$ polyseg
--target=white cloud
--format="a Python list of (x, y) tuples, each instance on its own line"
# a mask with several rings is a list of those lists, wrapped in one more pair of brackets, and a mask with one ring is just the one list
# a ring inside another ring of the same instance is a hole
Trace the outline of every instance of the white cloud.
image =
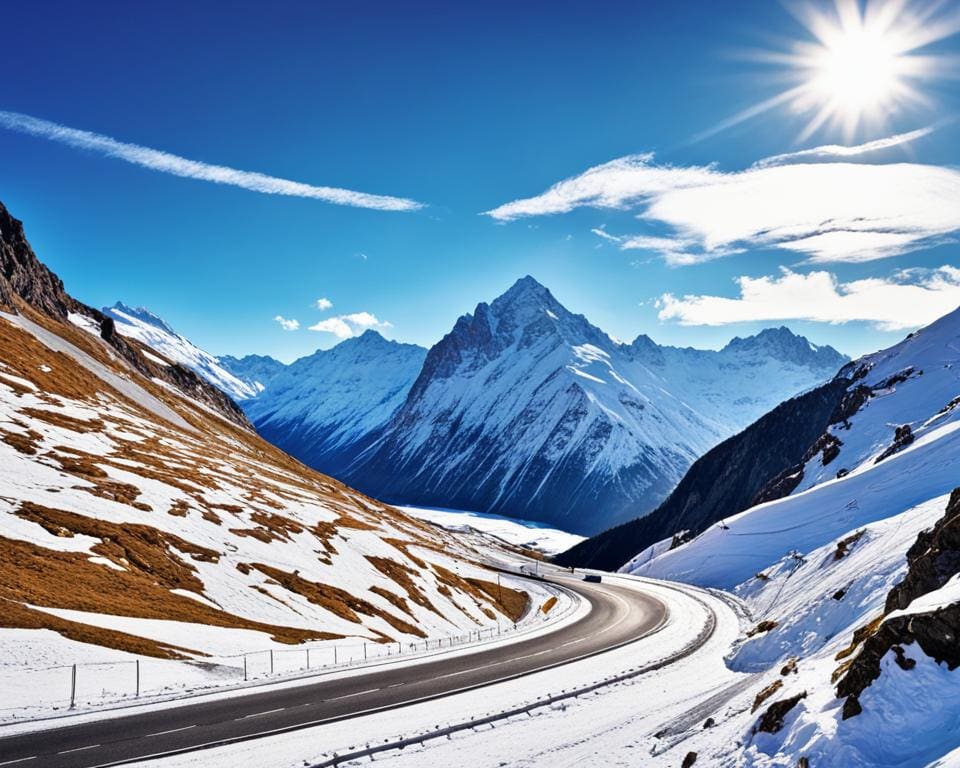
[[(615, 237), (601, 229), (593, 232), (623, 247), (659, 251), (670, 263), (688, 264), (728, 255), (749, 247), (779, 247), (804, 254), (810, 262), (860, 262), (889, 257), (943, 241), (960, 228), (960, 169), (911, 163), (875, 164), (844, 162), (809, 163), (781, 156), (776, 163), (755, 166), (740, 172), (722, 172), (711, 166), (683, 168), (654, 164), (652, 154), (626, 157), (592, 168), (580, 175), (560, 182), (541, 195), (508, 203), (486, 213), (499, 221), (567, 212), (579, 207), (636, 210), (638, 218), (654, 226), (670, 228), (669, 236)], [(848, 148), (853, 156), (864, 152), (863, 146)], [(903, 143), (903, 135), (882, 141)]]
[(387, 329), (392, 327), (391, 323), (379, 320), (375, 315), (365, 311), (355, 313), (345, 314), (325, 319), (308, 328), (312, 331), (331, 333), (341, 340), (362, 334), (365, 330), (374, 329)]
[(315, 303), (315, 308), (324, 311), (331, 309), (333, 305), (332, 301), (324, 297), (325, 298), (319, 298)]
[(737, 278), (740, 295), (736, 298), (707, 295), (689, 295), (678, 297), (668, 293), (658, 299), (659, 319), (676, 321), (683, 325), (701, 325), (716, 326), (748, 321), (776, 321), (801, 320), (839, 324), (855, 321), (867, 321), (884, 331), (901, 330), (926, 325), (960, 306), (960, 270), (949, 265), (932, 270), (915, 269), (898, 272), (888, 278), (870, 278), (842, 283), (831, 272), (819, 271), (802, 274), (781, 267), (781, 275), (753, 278), (744, 276)]
[(806, 161), (854, 157), (882, 151), (909, 143), (930, 135), (936, 130), (937, 126), (926, 127), (853, 146), (835, 145), (826, 145), (784, 154), (776, 155), (757, 162), (754, 167), (766, 167), (795, 162), (799, 160)]
[(95, 152), (153, 170), (178, 176), (234, 186), (261, 193), (317, 199), (336, 204), (389, 211), (408, 211), (422, 209), (424, 205), (411, 199), (365, 193), (341, 188), (311, 185), (254, 172), (239, 170), (192, 160), (159, 150), (119, 141), (107, 136), (69, 127), (16, 112), (0, 111), (0, 127), (14, 131), (44, 138), (77, 148)]
[(288, 319), (278, 314), (274, 319), (276, 323), (279, 323), (282, 329), (286, 331), (295, 331), (300, 328), (300, 324), (298, 320), (294, 319)]

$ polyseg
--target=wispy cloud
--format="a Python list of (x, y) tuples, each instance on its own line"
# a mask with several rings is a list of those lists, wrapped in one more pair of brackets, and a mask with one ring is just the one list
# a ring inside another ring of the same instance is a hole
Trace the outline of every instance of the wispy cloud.
[(365, 311), (341, 315), (325, 319), (308, 328), (312, 331), (330, 333), (341, 339), (350, 338), (361, 334), (365, 331), (371, 329), (387, 329), (392, 327), (391, 322), (381, 321), (373, 314)]
[(807, 162), (821, 160), (834, 160), (840, 158), (850, 158), (879, 152), (907, 144), (930, 135), (936, 130), (937, 126), (934, 125), (852, 146), (836, 145), (825, 145), (795, 152), (776, 155), (757, 162), (753, 167), (760, 168), (798, 162)]
[(319, 298), (315, 303), (315, 308), (323, 311), (327, 311), (333, 307), (333, 303), (329, 299), (325, 298)]
[(867, 321), (882, 330), (893, 331), (923, 326), (960, 306), (960, 270), (950, 265), (931, 270), (905, 270), (886, 277), (841, 282), (830, 272), (817, 270), (804, 275), (782, 267), (780, 276), (738, 277), (739, 297), (732, 298), (710, 295), (689, 295), (678, 297), (668, 293), (658, 298), (659, 318), (687, 325), (717, 326), (748, 321), (778, 321), (801, 320), (838, 324), (854, 321)]
[(300, 328), (300, 324), (298, 320), (294, 319), (288, 319), (278, 314), (274, 319), (276, 323), (279, 323), (282, 329), (286, 331), (295, 331)]
[(259, 193), (316, 199), (335, 204), (387, 211), (411, 211), (423, 208), (423, 204), (407, 198), (370, 194), (341, 188), (312, 185), (271, 176), (193, 160), (156, 149), (119, 141), (107, 136), (70, 127), (16, 112), (0, 111), (0, 127), (21, 133), (44, 138), (76, 148), (94, 152), (153, 170), (178, 176), (238, 187)]
[[(679, 167), (655, 164), (652, 155), (635, 155), (611, 161), (556, 184), (541, 195), (509, 202), (486, 213), (499, 221), (568, 212), (581, 207), (632, 211), (649, 225), (670, 230), (666, 236), (643, 235), (618, 237), (601, 230), (594, 233), (617, 241), (622, 249), (649, 249), (661, 253), (669, 263), (688, 264), (737, 253), (748, 247), (780, 248), (804, 254), (810, 262), (861, 262), (884, 258), (941, 242), (960, 228), (960, 169), (910, 163), (804, 162), (796, 153), (737, 172), (722, 172), (714, 166)], [(883, 140), (889, 147), (908, 140), (906, 134)], [(849, 146), (850, 157), (875, 150)], [(819, 147), (821, 156), (837, 150)]]

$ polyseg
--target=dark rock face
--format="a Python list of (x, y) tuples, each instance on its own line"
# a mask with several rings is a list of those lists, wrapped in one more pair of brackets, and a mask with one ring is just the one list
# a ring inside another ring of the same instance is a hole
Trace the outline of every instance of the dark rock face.
[(759, 720), (755, 728), (756, 732), (773, 733), (777, 733), (783, 728), (787, 714), (796, 707), (799, 702), (807, 696), (806, 690), (799, 694), (785, 699), (779, 700), (771, 704), (763, 714)]
[(43, 313), (60, 320), (66, 320), (68, 312), (73, 310), (77, 303), (66, 293), (62, 282), (55, 274), (39, 261), (25, 237), (22, 222), (12, 217), (6, 208), (0, 202), (0, 299), (9, 310), (16, 311), (13, 297), (16, 296)]
[(891, 589), (886, 601), (885, 610), (890, 611), (906, 608), (913, 599), (942, 587), (960, 570), (960, 488), (952, 493), (944, 515), (931, 530), (921, 532), (916, 541), (907, 552), (908, 572), (903, 581)]
[(22, 223), (11, 216), (7, 209), (0, 202), (0, 304), (7, 312), (18, 313), (18, 301), (45, 316), (60, 322), (68, 322), (69, 313), (81, 313), (100, 325), (101, 338), (137, 371), (150, 378), (159, 378), (176, 387), (188, 396), (214, 408), (236, 424), (253, 429), (241, 410), (229, 397), (188, 370), (179, 366), (164, 367), (154, 364), (143, 355), (137, 345), (116, 332), (113, 320), (104, 316), (101, 312), (78, 301), (67, 293), (60, 278), (40, 262), (26, 239)]
[(880, 454), (874, 462), (878, 463), (900, 451), (913, 442), (915, 438), (912, 432), (911, 426), (907, 424), (896, 427), (893, 443)]
[(837, 378), (796, 398), (786, 401), (743, 431), (712, 449), (696, 461), (668, 498), (650, 515), (608, 530), (581, 543), (554, 559), (556, 563), (567, 566), (616, 569), (648, 546), (683, 530), (695, 536), (714, 523), (746, 509), (754, 503), (758, 493), (787, 468), (796, 466), (827, 428), (850, 383), (846, 378)]
[[(858, 631), (853, 640), (863, 642), (860, 651), (849, 664), (837, 686), (837, 697), (846, 698), (843, 710), (844, 720), (863, 711), (858, 696), (881, 675), (881, 660), (892, 650), (899, 668), (909, 672), (917, 662), (908, 656), (904, 647), (916, 643), (923, 652), (939, 663), (946, 663), (951, 671), (960, 665), (960, 602), (927, 613), (911, 614), (883, 620), (874, 632)], [(952, 493), (944, 515), (931, 530), (921, 532), (907, 554), (909, 566), (905, 578), (889, 592), (885, 607), (886, 613), (905, 608), (916, 598), (940, 588), (960, 571), (960, 487)]]

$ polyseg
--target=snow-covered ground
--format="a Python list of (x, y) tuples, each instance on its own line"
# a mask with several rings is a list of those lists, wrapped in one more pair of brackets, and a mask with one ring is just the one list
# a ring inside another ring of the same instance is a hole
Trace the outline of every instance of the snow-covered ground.
[(566, 532), (537, 522), (516, 519), (493, 514), (449, 509), (402, 506), (399, 508), (410, 515), (453, 532), (476, 532), (493, 537), (512, 546), (552, 555), (565, 551), (583, 540), (583, 536)]
[[(690, 749), (745, 766), (795, 766), (802, 756), (812, 765), (840, 768), (864, 766), (925, 767), (960, 746), (960, 674), (934, 662), (916, 643), (903, 646), (906, 657), (917, 664), (910, 670), (899, 666), (892, 650), (882, 659), (880, 676), (858, 695), (862, 712), (845, 720), (835, 686), (845, 673), (842, 661), (861, 652), (853, 632), (874, 622), (908, 614), (929, 613), (958, 602), (957, 578), (914, 600), (906, 610), (884, 614), (887, 594), (907, 573), (906, 553), (919, 535), (943, 517), (951, 491), (960, 484), (960, 454), (960, 310), (890, 348), (852, 363), (848, 372), (860, 372), (850, 391), (858, 387), (862, 401), (851, 416), (829, 427), (839, 450), (833, 458), (824, 450), (805, 464), (800, 482), (792, 495), (755, 507), (715, 525), (690, 542), (671, 550), (660, 543), (639, 555), (625, 568), (633, 573), (732, 589), (752, 609), (757, 626), (733, 645), (727, 658), (730, 668), (758, 675), (752, 694), (768, 687), (771, 695), (755, 712), (738, 712), (689, 739)], [(776, 733), (755, 733), (756, 721), (769, 704), (801, 695)], [(951, 568), (947, 554), (938, 567)]]

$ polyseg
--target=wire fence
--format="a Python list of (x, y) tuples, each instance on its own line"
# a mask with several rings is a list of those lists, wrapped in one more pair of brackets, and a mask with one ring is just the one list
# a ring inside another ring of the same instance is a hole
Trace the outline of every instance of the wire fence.
[(39, 668), (20, 665), (0, 665), (0, 720), (35, 718), (65, 711), (134, 702), (141, 699), (161, 700), (266, 682), (273, 682), (366, 665), (374, 665), (493, 641), (502, 636), (528, 632), (563, 619), (578, 608), (575, 599), (562, 599), (548, 614), (534, 608), (519, 622), (466, 631), (460, 634), (413, 641), (372, 642), (327, 642), (290, 648), (274, 648), (188, 660), (169, 660), (149, 658), (57, 664)]

